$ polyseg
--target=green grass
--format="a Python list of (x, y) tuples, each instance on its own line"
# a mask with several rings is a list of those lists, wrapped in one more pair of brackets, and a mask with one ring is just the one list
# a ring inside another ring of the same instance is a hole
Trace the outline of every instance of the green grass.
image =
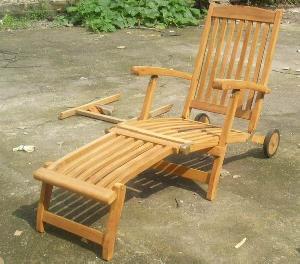
[(3, 30), (12, 29), (12, 30), (28, 28), (31, 24), (32, 21), (25, 17), (16, 17), (9, 14), (6, 14), (2, 19), (0, 23), (0, 29)]
[(5, 30), (10, 29), (14, 30), (19, 29), (24, 29), (29, 27), (32, 26), (33, 22), (48, 19), (49, 17), (53, 17), (53, 13), (50, 8), (49, 3), (48, 5), (45, 1), (41, 1), (36, 5), (28, 8), (28, 9), (24, 11), (25, 15), (20, 16), (16, 16), (8, 13), (4, 15), (4, 16), (0, 21), (0, 30)]

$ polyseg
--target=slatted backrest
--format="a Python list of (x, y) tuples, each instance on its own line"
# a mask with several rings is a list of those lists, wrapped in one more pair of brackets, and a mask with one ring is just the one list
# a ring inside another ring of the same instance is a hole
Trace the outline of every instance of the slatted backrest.
[[(229, 96), (227, 92), (212, 89), (212, 85), (215, 78), (245, 80), (267, 85), (274, 49), (278, 34), (282, 14), (281, 10), (272, 11), (253, 7), (235, 6), (220, 6), (212, 4), (209, 9), (203, 33), (201, 39), (190, 89), (184, 108), (183, 115), (186, 119), (189, 115), (190, 111), (194, 108), (217, 113), (225, 114)], [(250, 120), (250, 127), (256, 126), (262, 103), (263, 97), (262, 93), (249, 92), (248, 90), (241, 93), (238, 109), (235, 116)]]

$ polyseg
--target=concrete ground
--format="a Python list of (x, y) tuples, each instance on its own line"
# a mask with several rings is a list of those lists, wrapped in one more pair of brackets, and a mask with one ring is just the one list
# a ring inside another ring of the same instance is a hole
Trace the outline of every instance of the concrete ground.
[[(132, 65), (155, 65), (191, 71), (202, 27), (177, 30), (179, 37), (148, 30), (125, 30), (110, 34), (92, 34), (81, 28), (42, 29), (0, 32), (0, 167), (0, 263), (102, 263), (99, 246), (48, 225), (46, 234), (41, 235), (35, 231), (35, 210), (39, 195), (40, 183), (32, 179), (32, 172), (42, 165), (44, 161), (54, 160), (102, 135), (105, 128), (111, 124), (82, 117), (74, 117), (61, 121), (57, 120), (57, 114), (65, 109), (121, 91), (124, 97), (116, 106), (116, 115), (126, 118), (138, 114), (148, 78), (131, 76), (129, 70)], [(274, 90), (266, 99), (266, 103), (258, 131), (265, 133), (272, 128), (280, 129), (282, 138), (279, 153), (272, 159), (263, 159), (261, 147), (251, 144), (231, 145), (223, 167), (231, 174), (222, 175), (217, 198), (214, 202), (207, 201), (201, 185), (175, 177), (159, 176), (153, 171), (145, 172), (130, 184), (120, 225), (113, 263), (299, 263), (300, 246), (299, 223), (299, 130), (299, 88), (300, 51), (300, 24), (293, 12), (292, 20), (287, 19), (282, 26), (269, 85)], [(102, 227), (106, 216), (105, 208), (86, 200), (55, 189), (52, 210), (84, 223)], [(188, 87), (185, 81), (162, 78), (156, 97), (156, 106), (171, 102), (176, 104), (172, 115), (179, 114)], [(194, 156), (179, 159), (205, 167), (210, 162), (209, 158)], [(37, 150), (31, 153), (13, 152), (12, 149), (21, 144), (35, 145)], [(234, 246), (245, 237), (246, 241), (239, 249)], [(118, 45), (127, 47), (119, 50)], [(291, 70), (283, 70), (287, 66)]]

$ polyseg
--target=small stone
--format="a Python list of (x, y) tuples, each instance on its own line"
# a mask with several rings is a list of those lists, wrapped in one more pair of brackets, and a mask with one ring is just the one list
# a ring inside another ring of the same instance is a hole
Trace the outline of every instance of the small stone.
[(232, 176), (234, 180), (235, 179), (242, 177), (239, 175), (234, 175)]
[(283, 67), (282, 70), (290, 70), (290, 67), (286, 66), (287, 67)]
[(221, 170), (221, 176), (223, 177), (231, 175), (230, 174), (230, 172), (224, 169)]
[(88, 80), (88, 78), (84, 77), (80, 77), (80, 80)]
[(14, 236), (20, 236), (23, 232), (24, 231), (16, 230), (14, 234)]
[(117, 49), (125, 49), (127, 47), (125, 46), (118, 46)]
[(299, 49), (295, 52), (300, 53), (300, 49)]
[(61, 142), (57, 142), (57, 143), (60, 147), (61, 148), (64, 143), (63, 141), (59, 141)]

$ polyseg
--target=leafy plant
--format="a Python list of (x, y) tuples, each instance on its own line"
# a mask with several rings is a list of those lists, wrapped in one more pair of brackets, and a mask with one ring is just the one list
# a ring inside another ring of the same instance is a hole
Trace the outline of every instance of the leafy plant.
[(6, 14), (0, 21), (0, 29), (22, 29), (26, 28), (30, 26), (30, 21), (28, 21), (28, 19), (24, 17), (18, 18), (13, 16), (9, 14)]
[(118, 29), (140, 26), (163, 28), (173, 25), (178, 27), (190, 25), (197, 25), (201, 16), (200, 10), (192, 7), (194, 1), (188, 0), (113, 0), (81, 0), (75, 5), (67, 7), (67, 13), (70, 23), (77, 25), (82, 25), (86, 26), (93, 31), (99, 31), (112, 32)]

